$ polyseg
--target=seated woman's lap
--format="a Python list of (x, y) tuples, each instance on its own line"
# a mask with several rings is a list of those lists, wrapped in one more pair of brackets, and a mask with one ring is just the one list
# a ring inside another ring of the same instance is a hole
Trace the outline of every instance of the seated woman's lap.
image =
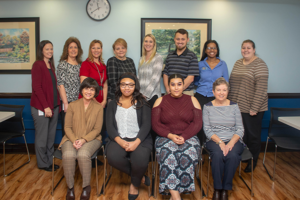
[(93, 141), (87, 142), (78, 150), (75, 149), (71, 141), (67, 141), (61, 146), (62, 154), (62, 158), (65, 159), (71, 159), (86, 158), (90, 159), (97, 149), (99, 149), (101, 145), (101, 141), (94, 139)]
[[(206, 142), (205, 146), (209, 151), (211, 155), (212, 159), (217, 158), (225, 160), (226, 159), (232, 158), (236, 158), (239, 160), (241, 160), (241, 155), (243, 152), (244, 148), (243, 144), (239, 141), (238, 140), (232, 149), (232, 150), (228, 152), (227, 156), (224, 156), (222, 151), (218, 144), (217, 145), (214, 141), (210, 140), (211, 141)], [(226, 143), (227, 145), (227, 142)]]

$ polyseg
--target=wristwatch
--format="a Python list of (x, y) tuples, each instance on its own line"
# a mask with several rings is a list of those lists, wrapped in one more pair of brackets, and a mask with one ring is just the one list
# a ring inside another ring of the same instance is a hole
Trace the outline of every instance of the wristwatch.
[(224, 142), (221, 140), (218, 142), (215, 143), (218, 144), (218, 145)]

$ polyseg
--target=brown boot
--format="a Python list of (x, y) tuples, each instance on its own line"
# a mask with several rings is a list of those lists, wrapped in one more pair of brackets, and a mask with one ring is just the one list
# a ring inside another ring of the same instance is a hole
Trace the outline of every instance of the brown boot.
[(213, 197), (212, 200), (220, 200), (221, 198), (220, 199), (221, 195), (221, 191), (216, 189), (214, 189)]
[(227, 190), (222, 190), (221, 195), (221, 200), (228, 200), (228, 194)]
[(75, 198), (74, 187), (71, 189), (68, 188), (67, 195), (66, 196), (66, 200), (75, 200)]
[(90, 195), (91, 189), (90, 185), (88, 186), (87, 186), (84, 188), (83, 189), (81, 195), (80, 200), (89, 200), (90, 199)]

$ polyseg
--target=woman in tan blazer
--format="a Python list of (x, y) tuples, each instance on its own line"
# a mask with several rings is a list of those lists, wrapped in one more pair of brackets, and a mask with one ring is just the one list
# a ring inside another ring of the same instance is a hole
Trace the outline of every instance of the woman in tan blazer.
[(103, 107), (93, 99), (99, 94), (99, 87), (96, 81), (92, 78), (87, 78), (81, 83), (80, 90), (80, 94), (84, 97), (69, 104), (65, 119), (65, 125), (64, 129), (66, 134), (63, 138), (59, 146), (62, 151), (62, 160), (64, 173), (68, 187), (68, 191), (66, 197), (67, 200), (71, 200), (75, 199), (74, 186), (74, 177), (77, 158), (83, 181), (82, 185), (83, 189), (80, 199), (82, 200), (89, 199), (91, 189), (90, 185), (91, 173), (91, 157), (94, 153), (101, 145), (101, 137), (100, 133), (103, 121)]

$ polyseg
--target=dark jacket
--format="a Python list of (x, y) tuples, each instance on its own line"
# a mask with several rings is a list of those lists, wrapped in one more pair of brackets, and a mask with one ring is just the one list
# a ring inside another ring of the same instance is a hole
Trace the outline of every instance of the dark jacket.
[[(146, 100), (144, 103), (145, 103), (141, 108), (137, 109), (136, 108), (138, 123), (140, 129), (137, 136), (141, 141), (141, 145), (152, 150), (153, 146), (152, 138), (150, 133), (151, 127), (151, 110), (150, 106), (146, 104)], [(115, 139), (115, 137), (119, 136), (117, 124), (115, 117), (117, 109), (117, 105), (116, 100), (112, 100), (108, 105), (106, 112), (106, 126), (108, 134), (108, 140), (107, 147), (111, 141)], [(136, 106), (139, 107), (142, 105), (138, 102)]]

